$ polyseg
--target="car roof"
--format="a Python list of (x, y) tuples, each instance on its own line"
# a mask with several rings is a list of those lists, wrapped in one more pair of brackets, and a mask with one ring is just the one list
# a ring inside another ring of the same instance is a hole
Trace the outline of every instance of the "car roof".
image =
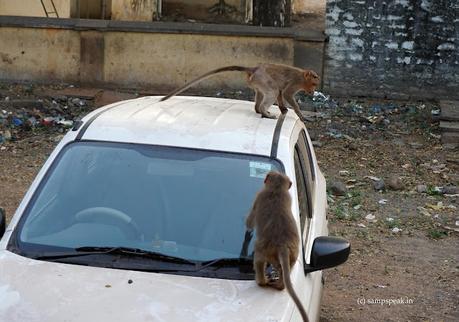
[(79, 131), (78, 138), (84, 140), (90, 140), (147, 144), (233, 152), (261, 155), (271, 155), (272, 146), (278, 144), (273, 138), (277, 124), (280, 130), (279, 135), (289, 136), (294, 124), (298, 119), (295, 113), (290, 111), (281, 119), (279, 110), (275, 105), (270, 108), (271, 113), (278, 116), (278, 119), (261, 118), (260, 114), (254, 113), (254, 102), (230, 99), (200, 97), (178, 96), (160, 103), (160, 96), (150, 96), (116, 103), (103, 107), (91, 113), (83, 119), (83, 126)]

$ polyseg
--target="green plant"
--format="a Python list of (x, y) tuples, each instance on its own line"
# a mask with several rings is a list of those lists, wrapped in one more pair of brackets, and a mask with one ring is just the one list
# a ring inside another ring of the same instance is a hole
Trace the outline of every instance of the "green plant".
[(384, 268), (384, 272), (386, 275), (390, 275), (389, 269), (387, 265), (385, 265)]
[(426, 193), (429, 195), (433, 196), (437, 196), (442, 195), (441, 191), (438, 190), (435, 186), (429, 185), (428, 187), (427, 185), (427, 189)]
[(400, 221), (397, 219), (393, 219), (395, 220), (387, 220), (385, 221), (386, 225), (387, 228), (392, 229), (396, 227), (400, 227)]
[(371, 239), (367, 230), (358, 230), (356, 234), (357, 237), (362, 239), (366, 239), (370, 240)]
[(448, 232), (444, 230), (441, 230), (434, 228), (430, 229), (429, 228), (428, 235), (429, 237), (433, 239), (440, 239), (448, 236)]
[(354, 207), (358, 205), (361, 205), (362, 201), (362, 192), (358, 190), (353, 190), (349, 192), (348, 192), (346, 196), (346, 200), (348, 201), (348, 205), (352, 207)]
[(347, 212), (345, 208), (342, 206), (340, 205), (336, 207), (334, 213), (335, 213), (335, 217), (340, 220), (344, 220), (347, 216)]
[(361, 215), (358, 213), (353, 211), (348, 214), (348, 220), (353, 221), (357, 221), (357, 220), (361, 219)]

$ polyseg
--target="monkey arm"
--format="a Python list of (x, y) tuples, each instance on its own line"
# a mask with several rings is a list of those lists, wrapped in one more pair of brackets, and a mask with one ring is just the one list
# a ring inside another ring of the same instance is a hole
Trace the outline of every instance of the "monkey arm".
[(255, 222), (253, 212), (251, 212), (247, 218), (246, 221), (246, 225), (247, 229), (252, 230), (254, 229)]
[(243, 258), (247, 257), (248, 253), (248, 247), (251, 240), (253, 236), (253, 231), (255, 224), (255, 219), (256, 201), (255, 201), (252, 207), (252, 209), (249, 215), (247, 216), (246, 221), (246, 225), (247, 229), (245, 233), (244, 239), (240, 254), (240, 257)]
[(283, 93), (283, 97), (287, 102), (295, 111), (299, 118), (303, 121), (305, 121), (305, 119), (302, 114), (300, 109), (294, 97), (297, 91), (289, 89), (284, 92)]
[(248, 248), (251, 240), (253, 236), (253, 230), (246, 230), (243, 243), (240, 254), (240, 258), (246, 258), (248, 255)]
[(254, 229), (255, 223), (255, 215), (257, 206), (257, 202), (255, 201), (253, 205), (250, 213), (246, 219), (246, 225), (247, 229), (252, 230)]

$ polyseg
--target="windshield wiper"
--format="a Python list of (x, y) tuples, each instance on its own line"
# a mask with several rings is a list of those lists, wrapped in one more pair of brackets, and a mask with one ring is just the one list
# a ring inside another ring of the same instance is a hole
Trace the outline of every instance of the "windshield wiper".
[(199, 271), (208, 267), (232, 267), (236, 266), (243, 267), (252, 266), (253, 262), (252, 258), (240, 257), (238, 258), (220, 258), (212, 260), (205, 261), (200, 263), (196, 271)]
[(172, 256), (157, 252), (149, 251), (137, 248), (123, 247), (103, 247), (85, 246), (76, 248), (72, 252), (60, 253), (52, 252), (54, 253), (43, 253), (38, 256), (34, 257), (34, 259), (41, 260), (56, 260), (68, 258), (84, 256), (91, 255), (106, 254), (128, 256), (147, 258), (157, 260), (185, 264), (196, 265), (196, 262), (192, 261), (179, 257)]

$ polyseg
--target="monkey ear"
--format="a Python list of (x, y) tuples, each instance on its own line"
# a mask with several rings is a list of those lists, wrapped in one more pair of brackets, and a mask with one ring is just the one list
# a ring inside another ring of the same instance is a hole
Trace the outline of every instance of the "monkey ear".
[(307, 70), (303, 72), (303, 75), (305, 79), (314, 79), (314, 78), (318, 79), (320, 77), (313, 71), (311, 70)]
[(291, 188), (292, 184), (291, 180), (290, 182), (289, 180), (289, 190)]
[(265, 178), (264, 181), (265, 185), (266, 183), (267, 182), (269, 177), (270, 177), (270, 173), (268, 173)]

